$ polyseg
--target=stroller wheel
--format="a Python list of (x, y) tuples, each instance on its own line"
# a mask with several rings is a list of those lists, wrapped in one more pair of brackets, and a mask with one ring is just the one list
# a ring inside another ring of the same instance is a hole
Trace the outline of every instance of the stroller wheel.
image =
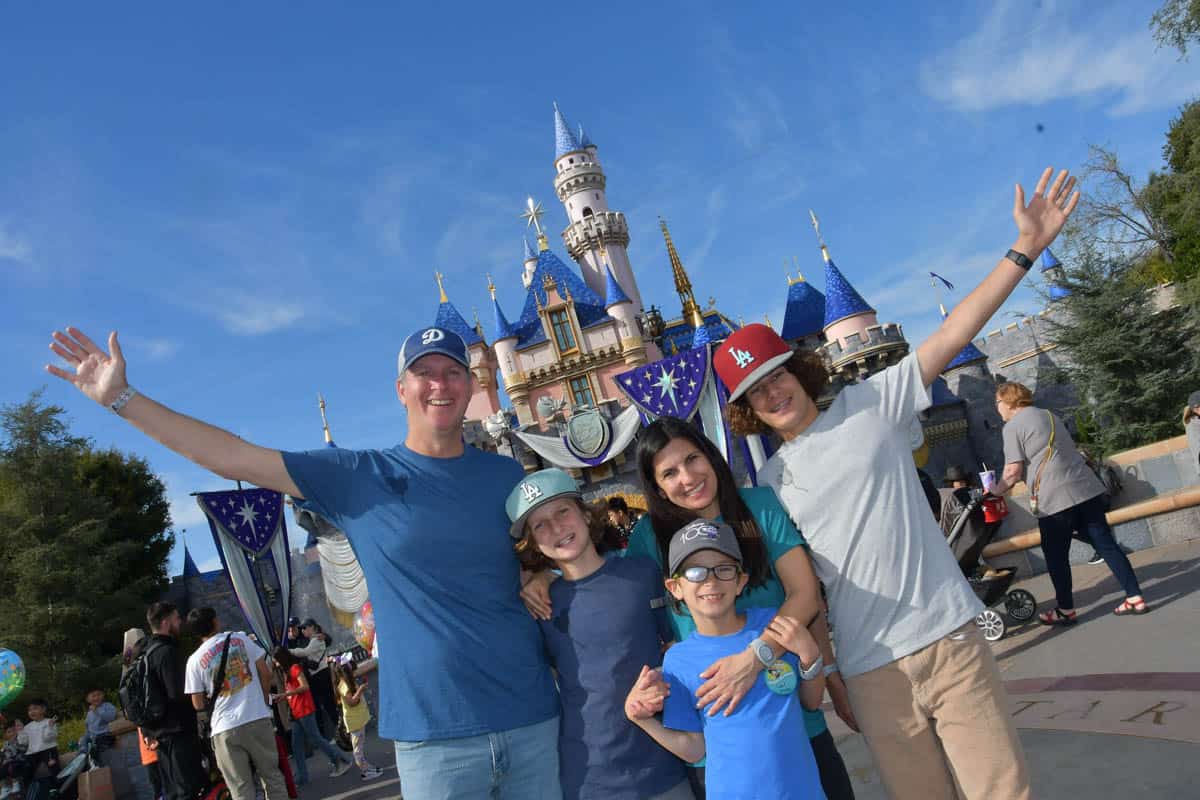
[(977, 626), (980, 628), (986, 641), (993, 642), (1000, 640), (1004, 635), (1006, 631), (1006, 624), (1003, 618), (999, 613), (992, 609), (987, 608), (977, 616), (975, 621)]
[(1007, 614), (1014, 622), (1024, 622), (1033, 618), (1036, 612), (1036, 599), (1031, 593), (1023, 589), (1016, 589), (1006, 594), (1005, 603)]

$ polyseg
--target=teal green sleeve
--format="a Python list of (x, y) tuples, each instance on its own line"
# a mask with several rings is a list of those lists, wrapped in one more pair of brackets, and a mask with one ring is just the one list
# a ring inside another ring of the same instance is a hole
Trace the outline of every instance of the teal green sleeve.
[(626, 556), (643, 556), (651, 559), (661, 568), (661, 559), (651, 523), (648, 515), (643, 515), (635, 524), (630, 534), (628, 545), (622, 554)]

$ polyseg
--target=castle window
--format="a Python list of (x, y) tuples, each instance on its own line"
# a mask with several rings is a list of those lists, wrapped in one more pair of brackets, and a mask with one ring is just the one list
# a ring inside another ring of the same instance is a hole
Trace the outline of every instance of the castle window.
[(585, 217), (593, 216), (595, 214), (590, 207), (584, 207), (582, 214)]
[(574, 164), (575, 161), (574, 158), (569, 158), (569, 164)]
[(581, 408), (587, 406), (594, 406), (595, 404), (590, 384), (586, 375), (570, 380), (570, 386), (575, 408)]
[(594, 193), (594, 198), (595, 200), (599, 200), (599, 195), (598, 193)]
[(568, 312), (564, 309), (560, 309), (550, 312), (550, 321), (554, 334), (557, 347), (560, 353), (574, 350), (576, 346), (575, 337), (571, 327)]

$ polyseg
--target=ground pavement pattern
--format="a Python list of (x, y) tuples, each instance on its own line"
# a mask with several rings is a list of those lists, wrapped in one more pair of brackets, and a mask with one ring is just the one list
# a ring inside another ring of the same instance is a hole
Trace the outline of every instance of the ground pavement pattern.
[[(1104, 565), (1074, 567), (1075, 593), (1080, 623), (1070, 628), (1046, 628), (1034, 622), (1011, 628), (1005, 638), (993, 645), (1009, 692), (1010, 704), (1032, 771), (1034, 795), (1040, 799), (1079, 798), (1197, 797), (1200, 784), (1200, 539), (1137, 552), (1130, 555), (1153, 611), (1145, 616), (1119, 618), (1110, 614), (1121, 598), (1117, 584)], [(401, 797), (390, 744), (371, 735), (368, 744), (368, 759), (385, 769), (383, 777), (363, 783), (356, 769), (337, 779), (330, 779), (322, 757), (314, 757), (309, 766), (314, 781), (302, 790), (301, 800), (381, 800)], [(861, 736), (850, 732), (829, 708), (827, 716), (849, 770), (858, 800), (885, 800), (886, 796)], [(1052, 607), (1054, 595), (1046, 574), (1015, 584), (1034, 593), (1042, 609)]]
[[(1142, 551), (1129, 555), (1153, 612), (1140, 617), (1116, 617), (1110, 613), (1123, 597), (1105, 565), (1073, 567), (1078, 624), (1068, 628), (1046, 628), (1035, 621), (1010, 628), (1005, 638), (993, 645), (1008, 690), (1010, 705), (1031, 769), (1035, 798), (1199, 797), (1200, 787), (1200, 539)], [(850, 732), (830, 710), (827, 716), (851, 775), (858, 800), (883, 800), (887, 798), (861, 736)], [(1052, 608), (1054, 596), (1047, 574), (1014, 584), (1033, 592), (1041, 609)]]

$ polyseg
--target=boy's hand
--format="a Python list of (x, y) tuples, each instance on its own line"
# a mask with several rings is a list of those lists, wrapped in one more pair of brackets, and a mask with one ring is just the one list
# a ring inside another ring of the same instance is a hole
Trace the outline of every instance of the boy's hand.
[(538, 620), (549, 620), (552, 615), (552, 607), (549, 588), (557, 576), (548, 569), (531, 575), (520, 590), (520, 597), (531, 616)]
[(820, 654), (820, 648), (808, 629), (793, 617), (778, 614), (767, 627), (766, 631), (773, 635), (776, 640), (789, 651), (797, 655), (802, 664), (811, 665)]
[(663, 681), (660, 670), (651, 669), (647, 666), (643, 666), (641, 673), (626, 698), (625, 709), (626, 716), (632, 721), (649, 719), (662, 710), (664, 701), (670, 691), (669, 686)]

